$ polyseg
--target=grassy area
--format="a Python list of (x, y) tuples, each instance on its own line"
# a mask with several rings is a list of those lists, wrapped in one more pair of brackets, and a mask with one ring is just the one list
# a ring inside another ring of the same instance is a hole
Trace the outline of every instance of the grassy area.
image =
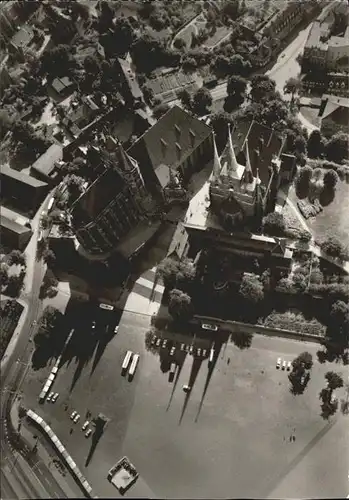
[(302, 333), (315, 335), (325, 337), (326, 327), (319, 322), (314, 318), (310, 320), (305, 319), (301, 313), (285, 312), (287, 313), (278, 313), (274, 311), (265, 318), (262, 322), (263, 326), (274, 328), (279, 328), (285, 330), (290, 330), (302, 334)]
[(225, 37), (229, 34), (231, 30), (224, 26), (220, 26), (219, 28), (218, 26), (214, 35), (210, 36), (204, 44), (204, 46), (209, 47), (209, 48), (213, 47), (217, 44)]
[[(327, 238), (332, 236), (337, 238), (341, 241), (346, 244), (348, 243), (349, 227), (349, 184), (344, 181), (342, 181), (337, 184), (334, 200), (328, 205), (323, 207), (323, 211), (314, 218), (308, 219), (307, 223), (316, 241), (322, 241)], [(292, 188), (291, 193), (291, 197), (297, 203), (298, 199)]]

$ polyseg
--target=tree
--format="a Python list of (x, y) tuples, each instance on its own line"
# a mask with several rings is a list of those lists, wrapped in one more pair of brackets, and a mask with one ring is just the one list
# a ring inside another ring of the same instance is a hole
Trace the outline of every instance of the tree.
[(303, 352), (299, 355), (292, 361), (292, 365), (294, 369), (302, 368), (305, 370), (311, 370), (313, 363), (312, 355), (308, 352), (304, 351), (306, 352)]
[(53, 268), (56, 261), (56, 256), (54, 252), (50, 249), (46, 249), (43, 253), (43, 255), (42, 257), (44, 261), (51, 270)]
[(222, 11), (222, 15), (226, 16), (234, 21), (238, 18), (240, 11), (240, 9), (239, 0), (227, 0), (224, 4)]
[(167, 113), (167, 112), (170, 108), (170, 106), (166, 103), (161, 103), (154, 107), (153, 112), (153, 116), (157, 119), (161, 118), (161, 116), (162, 116)]
[(100, 65), (99, 61), (96, 56), (93, 55), (89, 55), (85, 58), (84, 63), (84, 68), (87, 74), (88, 74), (95, 77), (99, 74), (100, 70)]
[(343, 248), (340, 242), (340, 241), (333, 237), (330, 237), (324, 241), (321, 245), (321, 250), (328, 255), (335, 258), (341, 258), (343, 254)]
[(225, 106), (227, 105), (228, 109), (225, 111), (230, 111), (242, 104), (245, 98), (246, 89), (247, 85), (247, 81), (242, 77), (233, 75), (229, 79), (227, 85), (227, 93), (228, 95), (225, 102)]
[(325, 143), (325, 141), (320, 131), (321, 130), (313, 130), (310, 135), (308, 139), (307, 146), (308, 156), (311, 158), (317, 158), (321, 157), (324, 151)]
[(263, 300), (264, 296), (264, 290), (263, 285), (259, 279), (257, 275), (249, 274), (244, 274), (240, 285), (239, 292), (243, 298), (255, 304)]
[(236, 75), (247, 76), (250, 72), (252, 67), (251, 63), (242, 56), (239, 54), (235, 54), (231, 57), (229, 65), (229, 72)]
[(39, 321), (39, 325), (45, 330), (48, 331), (53, 330), (56, 326), (58, 322), (63, 316), (61, 312), (56, 308), (52, 306), (46, 306)]
[(339, 177), (336, 171), (332, 169), (331, 169), (327, 171), (326, 172), (323, 179), (324, 187), (328, 189), (334, 189), (336, 186), (339, 180)]
[(84, 21), (88, 21), (90, 18), (90, 13), (89, 6), (81, 3), (79, 2), (71, 2), (71, 6), (72, 12), (77, 18), (79, 17)]
[(291, 108), (294, 102), (294, 97), (297, 92), (302, 88), (302, 83), (300, 79), (299, 78), (291, 77), (286, 82), (283, 90), (285, 94), (291, 94), (291, 102), (290, 104)]
[(335, 397), (333, 399), (332, 390), (328, 388), (325, 388), (320, 391), (319, 397), (322, 402), (321, 407), (321, 416), (326, 420), (328, 420), (331, 416), (335, 414), (338, 408), (338, 401)]
[(178, 289), (174, 289), (170, 292), (169, 301), (169, 311), (173, 318), (179, 321), (186, 321), (190, 320), (193, 314), (192, 302), (190, 296), (184, 292)]
[(261, 75), (257, 74), (259, 75), (254, 75), (251, 79), (251, 85), (250, 96), (253, 101), (259, 102), (263, 99), (269, 97), (270, 95), (275, 93), (276, 84), (274, 80), (270, 79), (267, 75)]
[(216, 142), (219, 149), (225, 145), (227, 140), (228, 126), (234, 125), (234, 121), (230, 114), (224, 111), (223, 111), (212, 114), (211, 116), (211, 120), (210, 124), (213, 129), (216, 136)]
[(284, 218), (282, 214), (277, 212), (272, 212), (263, 218), (263, 229), (264, 233), (270, 236), (284, 236), (285, 234), (286, 226)]
[(310, 186), (310, 182), (313, 174), (313, 172), (312, 168), (308, 166), (303, 166), (300, 170), (295, 182), (296, 186), (297, 195), (302, 198), (308, 195)]
[(191, 107), (192, 101), (191, 96), (188, 90), (183, 88), (177, 92), (177, 95), (181, 102), (181, 103), (185, 108), (190, 109)]
[(6, 264), (2, 262), (0, 265), (0, 285), (1, 289), (6, 287), (8, 283), (9, 280), (8, 267)]
[(21, 273), (18, 275), (13, 275), (9, 276), (8, 282), (7, 285), (5, 292), (6, 295), (17, 298), (20, 294), (23, 287), (23, 283), (25, 274)]
[(179, 37), (174, 40), (173, 44), (175, 48), (180, 50), (186, 48), (186, 42), (181, 38)]
[(340, 163), (345, 159), (349, 159), (348, 138), (348, 134), (341, 132), (336, 133), (338, 134), (333, 135), (326, 145), (326, 156), (328, 160), (333, 162)]
[(207, 88), (203, 87), (200, 87), (193, 96), (192, 105), (193, 111), (200, 115), (205, 115), (208, 111), (208, 109), (211, 105), (213, 100), (210, 92)]
[(9, 255), (8, 257), (8, 261), (9, 265), (15, 265), (26, 266), (26, 259), (24, 254), (18, 250), (12, 250)]
[(41, 72), (48, 75), (52, 80), (56, 77), (66, 76), (71, 74), (72, 70), (76, 67), (76, 62), (72, 55), (70, 46), (65, 44), (60, 44), (44, 52), (41, 57)]
[(157, 268), (157, 273), (163, 280), (165, 288), (171, 289), (175, 287), (176, 283), (177, 275), (179, 271), (179, 263), (175, 260), (171, 258), (166, 258), (162, 261), (161, 261)]
[(72, 201), (76, 200), (81, 194), (83, 190), (84, 179), (74, 174), (70, 175), (66, 182), (67, 190), (68, 188), (69, 195)]
[(331, 371), (330, 371), (325, 374), (325, 379), (327, 380), (328, 388), (332, 391), (336, 390), (335, 389), (343, 387), (344, 384), (343, 379), (338, 373)]
[(12, 125), (12, 120), (9, 115), (8, 112), (3, 109), (4, 110), (0, 110), (0, 138), (2, 138), (7, 132), (7, 131), (11, 129)]

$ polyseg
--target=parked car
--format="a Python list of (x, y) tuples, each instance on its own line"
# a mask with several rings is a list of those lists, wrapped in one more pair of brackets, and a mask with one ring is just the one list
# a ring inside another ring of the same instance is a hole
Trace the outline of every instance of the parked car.
[(77, 423), (79, 421), (80, 417), (80, 415), (78, 414), (76, 414), (73, 420), (74, 423)]
[(156, 347), (159, 347), (161, 342), (161, 341), (160, 337), (159, 339), (157, 339), (156, 343)]
[(54, 395), (54, 392), (50, 392), (50, 394), (48, 396), (46, 401), (49, 402), (51, 401)]
[(154, 336), (153, 336), (151, 341), (151, 345), (154, 345), (156, 341), (156, 337)]
[(205, 349), (203, 349), (202, 354), (203, 357), (206, 357), (207, 355), (207, 350)]
[(292, 365), (291, 361), (288, 361), (287, 366), (287, 371), (290, 371), (292, 366)]
[(91, 423), (87, 420), (86, 420), (83, 425), (82, 427), (82, 431), (85, 431), (89, 425)]
[(118, 332), (118, 330), (119, 326), (117, 325), (114, 330), (114, 334), (117, 334)]
[(202, 348), (198, 348), (196, 354), (198, 357), (201, 357), (202, 350), (200, 349)]
[(56, 392), (52, 398), (52, 403), (55, 403), (57, 400), (59, 396), (59, 393)]
[(90, 428), (86, 431), (85, 436), (87, 438), (91, 435), (92, 431), (92, 429)]
[(183, 351), (185, 350), (185, 345), (183, 342), (180, 347), (180, 350)]
[(171, 350), (170, 351), (170, 356), (173, 356), (175, 352), (176, 349), (175, 346), (172, 346)]
[(186, 393), (190, 392), (191, 388), (191, 387), (187, 385), (183, 385), (183, 391)]
[(281, 367), (282, 359), (279, 357), (277, 360), (276, 364), (276, 368), (279, 369)]
[(208, 324), (203, 323), (202, 325), (202, 329), (207, 330), (214, 331), (218, 331), (218, 327), (216, 325)]
[(287, 365), (287, 364), (286, 360), (283, 360), (282, 365), (282, 370), (285, 370)]
[(165, 339), (162, 344), (162, 348), (165, 348), (166, 347), (168, 342), (167, 339)]
[(70, 418), (72, 419), (70, 420), (74, 420), (75, 416), (76, 418), (77, 413), (78, 412), (74, 410), (71, 414)]
[(91, 327), (93, 331), (96, 327), (96, 322), (94, 321), (92, 321), (92, 324)]
[(192, 344), (189, 349), (189, 354), (193, 355), (191, 354), (193, 354), (194, 347)]

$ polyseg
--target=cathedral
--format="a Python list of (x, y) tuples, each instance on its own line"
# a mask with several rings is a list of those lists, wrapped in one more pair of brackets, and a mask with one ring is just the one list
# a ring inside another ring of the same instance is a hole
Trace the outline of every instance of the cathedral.
[(239, 162), (234, 150), (231, 131), (229, 127), (227, 143), (220, 157), (214, 140), (214, 152), (213, 169), (209, 185), (210, 209), (218, 218), (223, 227), (228, 230), (240, 228), (247, 226), (251, 230), (256, 229), (261, 226), (262, 218), (267, 212), (274, 211), (277, 193), (281, 182), (281, 159), (274, 154), (270, 159), (267, 175), (263, 176), (264, 182), (260, 179), (259, 167), (265, 168), (261, 160), (263, 153), (263, 142), (259, 141), (259, 149), (253, 151), (253, 159), (258, 158), (253, 169), (251, 159), (251, 147), (248, 133), (240, 147)]

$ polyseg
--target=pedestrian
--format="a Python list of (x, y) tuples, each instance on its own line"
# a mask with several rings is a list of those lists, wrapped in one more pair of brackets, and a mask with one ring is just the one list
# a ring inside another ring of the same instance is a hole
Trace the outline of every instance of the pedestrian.
[(228, 366), (230, 363), (230, 356), (227, 361)]
[(70, 429), (70, 434), (74, 433), (73, 432), (73, 428)]

